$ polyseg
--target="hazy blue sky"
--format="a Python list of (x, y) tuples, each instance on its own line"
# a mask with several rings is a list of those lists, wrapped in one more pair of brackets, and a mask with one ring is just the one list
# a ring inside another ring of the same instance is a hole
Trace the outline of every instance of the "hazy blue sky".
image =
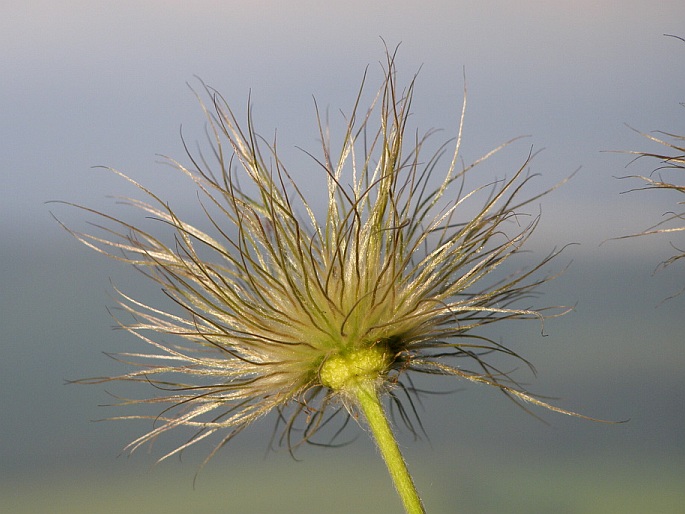
[[(469, 98), (463, 155), (468, 161), (513, 136), (532, 135), (503, 159), (501, 172), (521, 162), (529, 147), (546, 148), (533, 167), (549, 184), (583, 166), (581, 174), (544, 207), (544, 231), (559, 230), (556, 220), (565, 220), (565, 239), (596, 242), (630, 227), (643, 227), (646, 221), (632, 218), (636, 204), (652, 204), (652, 196), (617, 196), (628, 185), (611, 178), (625, 173), (626, 157), (599, 151), (647, 146), (624, 122), (642, 130), (677, 130), (682, 124), (684, 43), (661, 34), (682, 32), (685, 6), (681, 1), (467, 2), (384, 2), (361, 0), (333, 3), (311, 1), (83, 2), (61, 1), (4, 2), (0, 30), (3, 72), (0, 84), (1, 162), (4, 198), (0, 210), (0, 231), (53, 231), (42, 202), (51, 198), (98, 202), (121, 186), (116, 180), (90, 168), (96, 165), (114, 166), (150, 183), (169, 170), (155, 164), (156, 154), (183, 157), (178, 131), (182, 124), (188, 140), (203, 139), (201, 113), (186, 83), (198, 76), (221, 91), (240, 112), (251, 90), (259, 131), (269, 136), (278, 128), (282, 148), (317, 149), (312, 96), (330, 109), (334, 126), (339, 108), (348, 111), (366, 65), (371, 64), (371, 88), (378, 82), (383, 37), (391, 47), (402, 42), (397, 66), (407, 79), (422, 65), (417, 88), (415, 124), (419, 129), (442, 128), (445, 139), (455, 134), (466, 68)], [(658, 207), (644, 213), (658, 215), (663, 211)]]
[[(629, 164), (629, 156), (601, 151), (655, 148), (625, 126), (685, 134), (685, 43), (662, 34), (685, 35), (684, 1), (406, 1), (348, 0), (335, 3), (316, 1), (4, 1), (0, 10), (0, 279), (0, 455), (5, 471), (34, 466), (64, 468), (76, 458), (103, 470), (122, 446), (145, 429), (86, 421), (113, 414), (96, 406), (110, 400), (101, 388), (64, 387), (62, 379), (120, 372), (120, 367), (100, 354), (134, 344), (125, 334), (109, 331), (110, 278), (132, 286), (139, 277), (80, 247), (50, 218), (50, 210), (77, 227), (87, 221), (81, 213), (44, 201), (67, 200), (104, 208), (113, 204), (106, 196), (132, 193), (121, 180), (92, 166), (112, 165), (144, 183), (184, 210), (192, 207), (197, 197), (171, 169), (157, 163), (159, 153), (183, 159), (180, 130), (191, 144), (204, 139), (202, 113), (187, 83), (198, 86), (196, 76), (218, 89), (241, 114), (251, 93), (258, 132), (270, 138), (277, 129), (280, 148), (292, 161), (295, 178), (318, 169), (293, 147), (318, 150), (312, 95), (330, 111), (332, 126), (342, 122), (338, 110), (349, 112), (367, 64), (371, 91), (379, 84), (384, 39), (391, 48), (401, 42), (396, 65), (406, 81), (419, 69), (412, 123), (421, 131), (440, 127), (436, 143), (456, 134), (466, 71), (468, 102), (462, 155), (467, 162), (514, 136), (529, 135), (483, 169), (483, 181), (514, 172), (532, 149), (544, 149), (531, 166), (541, 190), (582, 168), (571, 182), (541, 201), (542, 224), (532, 247), (543, 252), (572, 241), (561, 266), (574, 259), (574, 264), (543, 300), (578, 305), (576, 313), (550, 324), (543, 345), (537, 326), (505, 333), (541, 370), (535, 390), (561, 396), (566, 408), (587, 408), (592, 415), (633, 419), (614, 431), (553, 416), (552, 431), (485, 391), (440, 397), (425, 406), (433, 442), (453, 441), (456, 456), (466, 448), (489, 449), (506, 470), (512, 447), (557, 453), (592, 458), (605, 447), (615, 462), (638, 450), (654, 456), (657, 468), (672, 464), (685, 477), (682, 321), (683, 296), (656, 309), (658, 302), (684, 285), (682, 266), (650, 277), (653, 268), (673, 251), (666, 238), (600, 242), (646, 228), (675, 206), (676, 197), (651, 193), (619, 194), (637, 183), (615, 180), (615, 176), (652, 171), (652, 163)], [(428, 469), (435, 450), (421, 442), (425, 455)], [(451, 487), (444, 479), (428, 496)], [(117, 461), (118, 469), (131, 469), (132, 463)], [(466, 417), (457, 408), (477, 407)], [(520, 512), (546, 512), (523, 505)], [(269, 435), (269, 425), (254, 432)]]

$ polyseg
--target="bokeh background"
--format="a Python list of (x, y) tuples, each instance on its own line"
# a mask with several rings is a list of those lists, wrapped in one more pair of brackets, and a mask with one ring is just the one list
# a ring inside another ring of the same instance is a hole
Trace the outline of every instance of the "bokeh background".
[(652, 192), (620, 194), (640, 184), (615, 177), (652, 171), (655, 164), (607, 151), (657, 148), (627, 127), (685, 133), (685, 43), (662, 34), (685, 35), (685, 4), (680, 0), (506, 1), (409, 1), (347, 0), (343, 2), (238, 0), (181, 2), (4, 0), (0, 12), (0, 511), (11, 513), (243, 513), (400, 512), (401, 508), (376, 450), (360, 428), (351, 431), (352, 444), (344, 449), (305, 448), (294, 462), (285, 450), (267, 452), (274, 419), (266, 419), (241, 435), (194, 478), (203, 448), (155, 466), (160, 449), (119, 457), (121, 448), (147, 428), (147, 423), (91, 422), (122, 412), (98, 405), (112, 403), (117, 387), (64, 385), (66, 379), (120, 373), (122, 367), (102, 354), (137, 347), (129, 335), (111, 329), (112, 281), (127, 291), (154, 299), (162, 293), (140, 283), (138, 274), (79, 245), (52, 219), (50, 211), (72, 226), (83, 228), (88, 220), (84, 213), (45, 201), (66, 200), (118, 212), (112, 196), (133, 192), (121, 179), (93, 166), (114, 166), (152, 188), (183, 212), (196, 212), (197, 198), (188, 183), (159, 161), (158, 153), (183, 159), (182, 133), (191, 146), (204, 139), (204, 119), (191, 89), (199, 77), (222, 92), (241, 116), (251, 94), (257, 129), (270, 139), (277, 130), (279, 145), (297, 179), (318, 169), (294, 147), (318, 151), (312, 95), (329, 112), (332, 127), (341, 127), (340, 109), (348, 113), (367, 64), (371, 90), (380, 82), (385, 40), (390, 48), (401, 43), (397, 61), (401, 80), (409, 80), (419, 68), (412, 124), (421, 131), (441, 127), (437, 141), (455, 136), (466, 75), (468, 102), (462, 155), (467, 163), (512, 137), (529, 134), (482, 170), (482, 183), (515, 171), (531, 150), (543, 150), (531, 164), (539, 191), (580, 169), (571, 182), (539, 202), (543, 220), (530, 247), (533, 259), (572, 241), (555, 265), (569, 270), (547, 287), (539, 303), (575, 305), (575, 312), (545, 324), (546, 338), (535, 323), (493, 328), (493, 335), (528, 357), (538, 368), (537, 378), (522, 373), (532, 390), (554, 396), (556, 404), (594, 416), (630, 422), (609, 426), (538, 411), (546, 424), (520, 410), (495, 391), (470, 384), (438, 383), (435, 388), (455, 393), (428, 397), (420, 408), (428, 437), (415, 442), (405, 430), (400, 439), (429, 513), (685, 513), (685, 351), (682, 324), (685, 296), (662, 302), (685, 285), (682, 265), (652, 273), (683, 239), (663, 237), (609, 240), (650, 227), (676, 206), (677, 196)]

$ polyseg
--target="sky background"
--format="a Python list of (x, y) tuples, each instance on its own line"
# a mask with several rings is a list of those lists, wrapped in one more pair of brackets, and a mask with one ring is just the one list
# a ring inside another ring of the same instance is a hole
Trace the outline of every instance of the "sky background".
[(367, 65), (370, 92), (380, 84), (385, 41), (391, 49), (401, 43), (396, 63), (404, 84), (419, 70), (411, 126), (422, 132), (439, 127), (436, 144), (456, 135), (465, 79), (469, 95), (461, 156), (468, 163), (512, 137), (527, 135), (473, 176), (476, 183), (514, 172), (532, 149), (542, 151), (531, 164), (539, 191), (580, 170), (569, 183), (540, 201), (542, 221), (530, 247), (538, 257), (571, 241), (557, 265), (571, 268), (548, 288), (541, 302), (577, 305), (574, 313), (546, 325), (547, 338), (540, 338), (539, 326), (515, 326), (494, 333), (533, 361), (540, 373), (530, 378), (533, 390), (558, 397), (561, 406), (599, 417), (632, 420), (624, 425), (600, 425), (543, 413), (547, 425), (527, 415), (493, 392), (465, 384), (439, 384), (458, 393), (427, 398), (423, 418), (431, 440), (415, 442), (405, 434), (402, 441), (430, 512), (551, 512), (682, 512), (685, 465), (685, 352), (681, 328), (685, 296), (660, 303), (685, 284), (682, 266), (651, 274), (673, 251), (668, 237), (603, 241), (650, 227), (679, 199), (666, 193), (621, 193), (639, 184), (616, 176), (650, 173), (654, 166), (611, 151), (656, 149), (630, 128), (685, 133), (685, 43), (662, 34), (685, 35), (685, 4), (681, 1), (431, 1), (423, 2), (356, 0), (335, 3), (308, 1), (59, 1), (4, 1), (0, 10), (0, 353), (0, 511), (6, 501), (13, 512), (126, 512), (144, 508), (154, 512), (250, 512), (323, 512), (322, 501), (348, 511), (398, 512), (399, 506), (379, 459), (363, 434), (346, 450), (305, 450), (303, 463), (291, 463), (285, 451), (264, 457), (272, 420), (253, 427), (204, 470), (194, 491), (191, 480), (202, 455), (153, 467), (155, 452), (116, 459), (121, 447), (145, 430), (146, 425), (89, 422), (119, 412), (97, 406), (112, 401), (103, 387), (65, 386), (63, 380), (122, 371), (101, 352), (117, 352), (137, 344), (115, 330), (105, 307), (112, 304), (110, 281), (152, 299), (159, 292), (138, 284), (139, 275), (80, 246), (61, 229), (49, 213), (80, 229), (88, 222), (83, 213), (45, 201), (66, 200), (116, 212), (111, 196), (133, 193), (126, 183), (96, 166), (113, 166), (153, 189), (183, 212), (196, 212), (196, 194), (158, 156), (184, 157), (180, 133), (192, 145), (204, 139), (204, 118), (192, 90), (202, 80), (219, 90), (241, 117), (250, 95), (258, 132), (270, 139), (277, 130), (280, 149), (296, 179), (318, 169), (295, 146), (318, 152), (313, 96), (329, 112), (333, 131), (343, 124), (338, 111), (349, 112)]

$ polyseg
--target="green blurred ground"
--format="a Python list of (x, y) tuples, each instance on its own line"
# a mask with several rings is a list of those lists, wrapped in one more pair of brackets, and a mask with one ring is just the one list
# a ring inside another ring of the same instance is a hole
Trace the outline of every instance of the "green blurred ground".
[[(131, 513), (161, 514), (268, 513), (300, 514), (368, 512), (378, 514), (403, 512), (379, 460), (352, 453), (325, 450), (298, 463), (283, 454), (250, 461), (245, 457), (225, 458), (202, 471), (193, 489), (194, 466), (175, 462), (151, 468), (128, 461), (121, 464), (116, 471), (74, 470), (51, 474), (26, 474), (9, 479), (0, 485), (0, 511), (15, 514), (108, 514)], [(472, 455), (460, 460), (432, 450), (425, 459), (412, 467), (429, 513), (594, 514), (679, 514), (685, 512), (685, 466), (666, 459), (660, 462), (636, 458), (623, 461), (586, 458), (570, 462), (557, 460), (547, 463), (521, 459), (520, 466), (506, 468), (486, 454), (473, 464)]]

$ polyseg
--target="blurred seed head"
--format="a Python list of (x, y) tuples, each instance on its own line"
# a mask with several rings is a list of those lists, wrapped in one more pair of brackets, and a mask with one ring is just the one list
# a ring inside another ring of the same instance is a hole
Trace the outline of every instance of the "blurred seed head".
[[(660, 145), (666, 150), (651, 152), (635, 151), (627, 152), (636, 156), (635, 160), (647, 159), (659, 161), (658, 165), (649, 176), (639, 175), (632, 175), (624, 178), (638, 179), (643, 182), (643, 186), (630, 190), (635, 191), (655, 190), (675, 192), (681, 195), (685, 194), (685, 144), (685, 136), (662, 132), (658, 132), (655, 134), (639, 133), (649, 140)], [(632, 237), (662, 234), (671, 234), (685, 231), (685, 212), (679, 209), (666, 212), (660, 221), (642, 232), (624, 237)], [(673, 256), (663, 261), (659, 267), (664, 268), (685, 257), (685, 247), (672, 241), (671, 245), (676, 252)], [(685, 199), (676, 203), (681, 208), (685, 203)], [(679, 292), (672, 296), (676, 296), (685, 292), (685, 287)]]

